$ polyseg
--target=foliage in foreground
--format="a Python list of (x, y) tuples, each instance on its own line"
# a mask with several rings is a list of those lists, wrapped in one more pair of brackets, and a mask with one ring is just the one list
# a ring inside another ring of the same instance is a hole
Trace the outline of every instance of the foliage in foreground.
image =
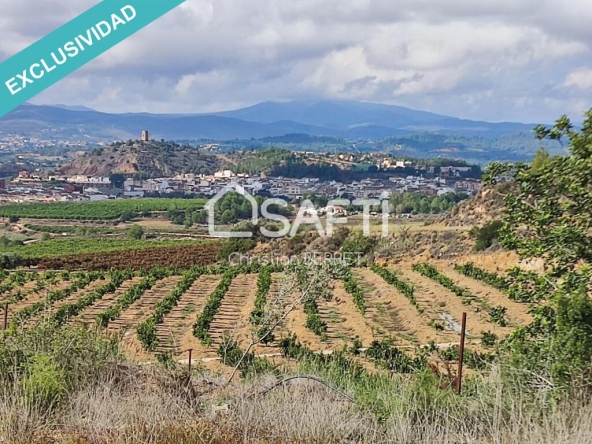
[(590, 364), (592, 358), (592, 301), (588, 295), (592, 274), (592, 208), (590, 204), (592, 156), (592, 109), (586, 115), (581, 130), (576, 129), (565, 115), (551, 128), (540, 126), (535, 129), (539, 140), (551, 139), (567, 146), (568, 156), (541, 157), (534, 167), (521, 163), (513, 165), (496, 163), (490, 166), (485, 179), (490, 183), (503, 174), (512, 173), (514, 184), (504, 197), (506, 206), (499, 235), (501, 246), (518, 253), (521, 259), (541, 259), (545, 262), (543, 274), (535, 277), (518, 269), (513, 271), (515, 284), (521, 290), (523, 299), (542, 302), (533, 310), (535, 322), (516, 331), (507, 342), (513, 364), (529, 375), (533, 384), (569, 388), (575, 383), (587, 385), (590, 381)]
[(58, 328), (54, 323), (46, 322), (33, 328), (22, 331), (7, 331), (0, 335), (0, 377), (3, 382), (4, 389), (16, 385), (24, 398), (45, 411), (55, 407), (80, 385), (90, 382), (106, 371), (109, 366), (119, 361), (121, 357), (118, 345), (114, 340), (105, 338), (95, 331), (81, 328)]
[[(184, 369), (169, 360), (166, 369), (159, 366), (137, 366), (124, 361), (115, 341), (100, 336), (96, 331), (45, 323), (27, 331), (0, 333), (0, 376), (3, 382), (0, 392), (0, 439), (7, 442), (45, 443), (58, 436), (69, 442), (139, 443), (240, 442), (246, 435), (262, 443), (277, 443), (277, 436), (284, 435), (286, 443), (333, 442), (375, 443), (396, 442), (558, 442), (567, 435), (576, 442), (587, 442), (589, 410), (581, 410), (581, 403), (552, 398), (543, 388), (520, 385), (520, 380), (489, 364), (489, 358), (468, 353), (470, 363), (475, 358), (475, 368), (487, 368), (488, 372), (465, 379), (461, 396), (454, 391), (451, 376), (435, 373), (426, 363), (426, 357), (435, 350), (418, 350), (418, 357), (411, 358), (387, 341), (374, 343), (367, 354), (380, 370), (371, 372), (346, 350), (327, 355), (314, 353), (292, 337), (282, 341), (285, 356), (292, 360), (291, 369), (278, 369), (265, 360), (249, 355), (240, 363), (243, 352), (233, 340), (225, 340), (218, 350), (226, 366), (239, 365), (244, 378), (231, 387), (217, 384), (212, 376), (201, 375), (202, 369), (197, 365), (192, 380)], [(213, 418), (209, 405), (231, 404), (228, 414), (218, 420)], [(459, 356), (457, 348), (440, 352), (444, 358), (455, 360)]]

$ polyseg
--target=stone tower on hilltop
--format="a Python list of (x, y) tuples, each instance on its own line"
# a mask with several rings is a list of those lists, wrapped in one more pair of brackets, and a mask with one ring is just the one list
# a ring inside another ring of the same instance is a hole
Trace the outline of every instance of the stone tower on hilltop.
[(143, 130), (141, 134), (141, 141), (144, 142), (148, 142), (149, 140), (149, 134), (148, 130)]

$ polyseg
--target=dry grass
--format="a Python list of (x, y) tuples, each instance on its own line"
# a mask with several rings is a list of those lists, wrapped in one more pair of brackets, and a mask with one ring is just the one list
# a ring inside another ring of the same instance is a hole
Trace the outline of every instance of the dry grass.
[[(462, 397), (445, 387), (446, 377), (438, 378), (428, 370), (412, 374), (389, 374), (385, 371), (369, 374), (339, 353), (327, 357), (311, 354), (272, 374), (260, 375), (251, 380), (236, 380), (228, 386), (197, 369), (190, 378), (184, 368), (165, 368), (159, 365), (141, 366), (125, 362), (116, 345), (92, 331), (67, 327), (60, 329), (44, 323), (34, 329), (0, 336), (0, 444), (116, 444), (239, 443), (290, 444), (461, 443), (489, 444), (592, 443), (592, 408), (588, 392), (560, 402), (546, 389), (530, 386), (497, 367), (466, 379)], [(318, 381), (298, 379), (284, 384), (277, 378), (295, 375), (315, 375), (334, 387), (335, 391)], [(227, 404), (228, 413), (214, 413), (213, 407)]]
[[(29, 403), (17, 385), (3, 390), (0, 405), (0, 443), (65, 443), (79, 444), (146, 443), (316, 443), (320, 444), (343, 443), (499, 443), (518, 444), (561, 443), (584, 444), (592, 441), (592, 407), (577, 400), (533, 416), (533, 407), (519, 397), (509, 399), (503, 395), (500, 375), (493, 375), (485, 382), (479, 396), (468, 397), (465, 404), (442, 403), (436, 418), (426, 407), (437, 399), (428, 399), (408, 385), (398, 386), (400, 398), (390, 416), (381, 422), (369, 409), (350, 403), (339, 395), (312, 381), (297, 381), (260, 396), (262, 388), (272, 386), (276, 379), (267, 375), (249, 383), (239, 382), (228, 388), (208, 394), (200, 393), (205, 386), (197, 384), (197, 390), (189, 388), (182, 373), (153, 369), (142, 371), (135, 368), (117, 367), (104, 377), (73, 393), (62, 407), (44, 410), (33, 401)], [(212, 413), (212, 406), (226, 403), (230, 405), (228, 414)], [(392, 384), (396, 386), (403, 381), (395, 377)]]

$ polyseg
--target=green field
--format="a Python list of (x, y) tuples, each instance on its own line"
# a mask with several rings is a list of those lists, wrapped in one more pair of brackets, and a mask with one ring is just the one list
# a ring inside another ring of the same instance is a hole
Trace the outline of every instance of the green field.
[(6, 217), (15, 216), (20, 218), (43, 219), (93, 220), (113, 220), (121, 217), (124, 212), (130, 212), (141, 215), (152, 212), (160, 212), (172, 209), (184, 210), (191, 209), (201, 209), (206, 204), (206, 199), (175, 199), (148, 198), (144, 199), (125, 199), (95, 202), (59, 203), (41, 204), (43, 203), (27, 204), (0, 205), (0, 217)]
[(86, 238), (84, 239), (61, 239), (35, 242), (27, 245), (20, 245), (10, 246), (3, 248), (2, 253), (14, 253), (26, 259), (31, 258), (48, 258), (79, 254), (92, 253), (104, 253), (116, 251), (177, 246), (199, 244), (206, 242), (206, 240), (144, 240), (122, 239), (108, 239)]

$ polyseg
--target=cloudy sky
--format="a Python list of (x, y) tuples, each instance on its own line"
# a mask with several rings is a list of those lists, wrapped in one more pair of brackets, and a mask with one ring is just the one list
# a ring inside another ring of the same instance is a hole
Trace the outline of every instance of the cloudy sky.
[[(196, 0), (188, 0), (184, 4), (35, 98), (32, 102), (78, 104), (109, 112), (206, 112), (232, 109), (261, 102), (297, 99), (350, 99), (401, 105), (465, 118), (498, 121), (549, 122), (565, 112), (579, 121), (582, 112), (592, 106), (592, 0)], [(0, 0), (0, 61), (7, 58), (96, 4), (98, 0)]]

